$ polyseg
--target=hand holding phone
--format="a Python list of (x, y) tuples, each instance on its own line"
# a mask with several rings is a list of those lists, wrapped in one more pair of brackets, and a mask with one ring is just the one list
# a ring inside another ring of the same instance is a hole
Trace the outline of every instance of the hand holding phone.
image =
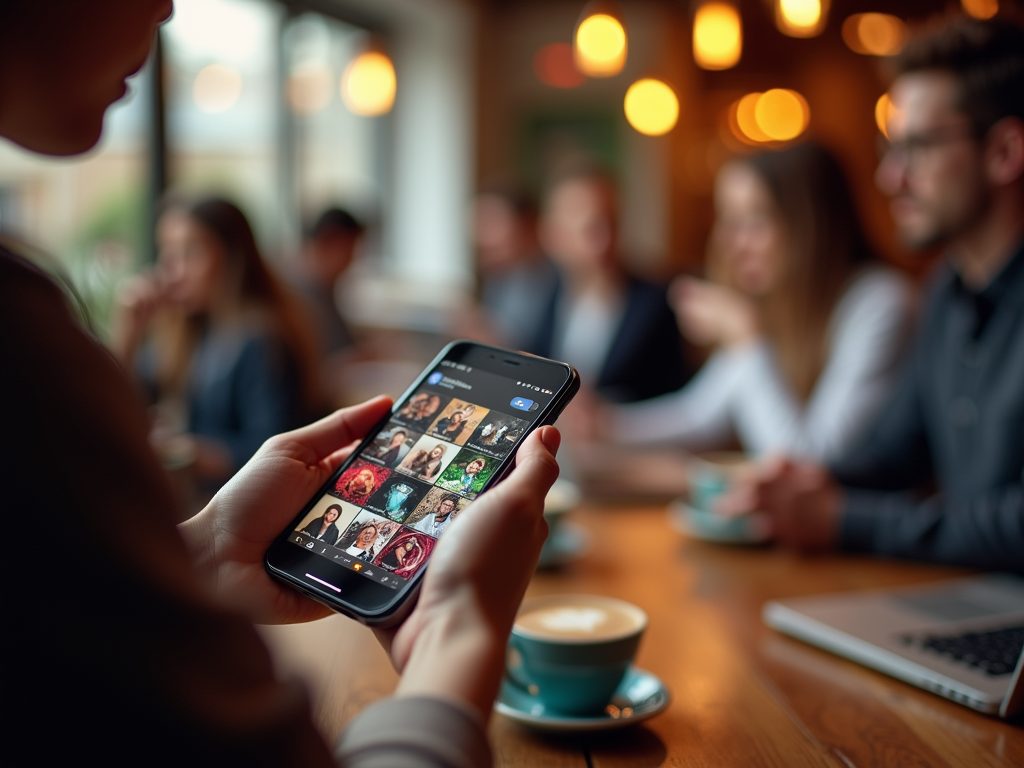
[(263, 563), (267, 547), (341, 464), (359, 440), (390, 412), (392, 401), (386, 397), (379, 397), (359, 405), (340, 410), (308, 426), (272, 437), (260, 448), (258, 452), (216, 495), (203, 511), (178, 526), (193, 553), (197, 564), (215, 586), (219, 595), (245, 612), (256, 622), (270, 624), (310, 621), (330, 614), (328, 608), (305, 597), (270, 577)]
[[(396, 626), (412, 608), (429, 561), (449, 529), (458, 530), (457, 517), (486, 513), (487, 503), (478, 512), (476, 498), (503, 479), (514, 466), (516, 453), (526, 437), (543, 425), (552, 423), (579, 388), (576, 371), (562, 363), (469, 342), (455, 342), (444, 349), (388, 414), (314, 496), (268, 550), (264, 561), (271, 576), (337, 611), (374, 627)], [(466, 541), (460, 551), (471, 561), (473, 542)]]

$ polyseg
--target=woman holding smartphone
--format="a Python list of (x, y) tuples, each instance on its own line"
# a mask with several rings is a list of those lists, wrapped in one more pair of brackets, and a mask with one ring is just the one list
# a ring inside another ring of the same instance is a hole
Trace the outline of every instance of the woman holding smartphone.
[(609, 438), (622, 442), (674, 441), (696, 449), (723, 447), (737, 436), (747, 452), (758, 455), (776, 452), (820, 460), (836, 459), (856, 440), (885, 401), (895, 383), (902, 351), (910, 335), (912, 294), (906, 279), (874, 259), (856, 215), (852, 197), (839, 163), (825, 148), (810, 141), (786, 149), (734, 160), (720, 170), (715, 187), (716, 222), (711, 242), (708, 281), (680, 277), (671, 294), (681, 330), (695, 344), (713, 347), (713, 355), (695, 377), (679, 392), (639, 404), (608, 407), (605, 425)]
[[(174, 491), (148, 441), (148, 419), (122, 369), (76, 324), (58, 287), (27, 260), (0, 246), (0, 447), (4, 470), (4, 510), (12, 521), (59, 516), (68, 500), (53, 487), (75, 488), (75, 514), (66, 520), (77, 546), (52, 555), (7, 536), (3, 604), (20, 626), (5, 643), (13, 660), (4, 673), (4, 694), (10, 699), (0, 750), (9, 764), (325, 766), (330, 765), (481, 765), (491, 761), (485, 730), (502, 674), (506, 639), (545, 537), (543, 497), (557, 475), (558, 431), (546, 426), (522, 443), (516, 470), (438, 543), (445, 555), (426, 574), (417, 606), (398, 628), (377, 633), (402, 676), (393, 697), (370, 707), (354, 720), (333, 752), (316, 730), (302, 685), (276, 679), (271, 658), (252, 624), (306, 621), (326, 616), (329, 610), (271, 579), (262, 565), (265, 550), (341, 463), (348, 446), (371, 431), (390, 412), (391, 400), (379, 398), (270, 439), (201, 513), (177, 527)], [(87, 151), (100, 139), (106, 107), (126, 93), (124, 80), (145, 64), (157, 26), (173, 12), (169, 0), (5, 0), (0, 6), (0, 135), (41, 154), (72, 155)], [(104, 706), (80, 706), (60, 724), (61, 739), (53, 738), (54, 696), (61, 702), (92, 702), (102, 690)]]

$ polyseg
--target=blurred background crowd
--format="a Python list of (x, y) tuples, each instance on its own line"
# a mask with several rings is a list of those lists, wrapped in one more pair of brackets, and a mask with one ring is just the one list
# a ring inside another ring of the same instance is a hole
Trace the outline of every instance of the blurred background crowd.
[[(890, 116), (885, 63), (902, 48), (909, 26), (951, 6), (936, 0), (802, 0), (585, 3), (571, 0), (178, 0), (153, 57), (109, 115), (103, 143), (82, 162), (45, 159), (0, 143), (0, 232), (67, 279), (89, 324), (136, 379), (153, 408), (153, 440), (195, 504), (207, 497), (272, 434), (381, 391), (397, 396), (449, 338), (471, 338), (569, 361), (587, 386), (564, 425), (572, 441), (566, 469), (602, 493), (670, 495), (680, 480), (672, 455), (642, 453), (637, 445), (733, 448), (824, 461), (843, 455), (889, 396), (913, 326), (916, 286), (932, 260), (902, 250), (874, 177)], [(963, 0), (960, 12), (983, 19), (1001, 12), (997, 0)]]

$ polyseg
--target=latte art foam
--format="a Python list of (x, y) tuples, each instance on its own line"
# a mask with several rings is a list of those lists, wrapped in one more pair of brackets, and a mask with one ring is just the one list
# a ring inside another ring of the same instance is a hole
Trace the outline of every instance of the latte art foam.
[(625, 635), (634, 631), (643, 624), (643, 620), (632, 612), (618, 608), (613, 605), (578, 604), (551, 604), (537, 607), (520, 615), (515, 623), (517, 628), (530, 634), (557, 639), (602, 639)]

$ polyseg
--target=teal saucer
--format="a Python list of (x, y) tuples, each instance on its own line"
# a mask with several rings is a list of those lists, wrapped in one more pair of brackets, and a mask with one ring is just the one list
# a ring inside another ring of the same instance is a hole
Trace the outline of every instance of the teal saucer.
[(561, 732), (597, 731), (626, 727), (646, 720), (664, 711), (670, 703), (669, 691), (662, 681), (653, 674), (633, 666), (629, 670), (604, 711), (588, 717), (570, 716), (549, 710), (531, 693), (504, 679), (494, 708), (498, 713), (524, 726), (538, 730)]

